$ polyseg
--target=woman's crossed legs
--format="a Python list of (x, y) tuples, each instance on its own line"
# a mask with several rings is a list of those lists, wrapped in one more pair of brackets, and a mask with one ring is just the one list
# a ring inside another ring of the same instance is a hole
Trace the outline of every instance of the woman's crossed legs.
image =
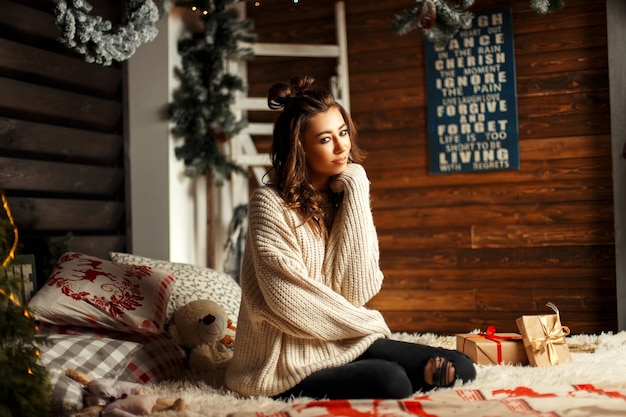
[(387, 339), (378, 339), (358, 358), (349, 364), (317, 371), (291, 389), (277, 396), (279, 398), (285, 398), (303, 396), (321, 399), (357, 399), (361, 398), (394, 399), (406, 398), (418, 391), (427, 391), (437, 387), (448, 387), (454, 384), (456, 380), (467, 381), (473, 380), (476, 375), (475, 367), (469, 357), (459, 351)]

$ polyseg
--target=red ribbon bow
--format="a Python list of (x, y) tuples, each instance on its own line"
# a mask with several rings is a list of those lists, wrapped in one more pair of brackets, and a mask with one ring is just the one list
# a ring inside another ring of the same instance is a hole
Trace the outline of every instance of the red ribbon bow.
[[(486, 332), (479, 333), (473, 337), (478, 337), (487, 339), (493, 341), (497, 344), (497, 363), (500, 364), (502, 363), (502, 352), (501, 341), (517, 340), (521, 340), (521, 335), (503, 336), (496, 334), (496, 327), (491, 325), (487, 327)], [(465, 345), (467, 338), (463, 341), (462, 351), (465, 352)]]

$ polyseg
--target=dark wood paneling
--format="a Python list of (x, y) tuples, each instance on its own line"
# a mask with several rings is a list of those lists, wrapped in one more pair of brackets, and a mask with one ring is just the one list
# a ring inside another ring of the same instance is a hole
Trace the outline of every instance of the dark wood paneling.
[(579, 181), (554, 181), (548, 185), (544, 182), (527, 182), (516, 184), (509, 184), (506, 188), (497, 190), (488, 184), (471, 187), (466, 187), (462, 185), (454, 186), (443, 186), (436, 188), (426, 186), (409, 189), (403, 188), (394, 188), (380, 189), (372, 199), (374, 207), (378, 210), (387, 208), (414, 207), (451, 206), (473, 204), (498, 204), (503, 201), (516, 204), (542, 203), (548, 199), (554, 202), (588, 201), (593, 200), (610, 200), (612, 196), (612, 190), (605, 179), (599, 180), (595, 179), (582, 186)]
[(81, 92), (88, 92), (108, 98), (115, 98), (120, 91), (121, 83), (121, 74), (119, 70), (109, 67), (92, 65), (79, 58), (65, 56), (16, 42), (0, 39), (0, 73), (8, 77), (12, 76), (41, 83), (53, 84), (58, 88), (63, 87), (69, 90), (75, 90)]
[(556, 264), (542, 268), (524, 269), (498, 267), (486, 269), (467, 267), (452, 268), (445, 271), (445, 279), (442, 279), (442, 269), (425, 267), (413, 270), (396, 268), (392, 265), (386, 268), (385, 281), (383, 285), (384, 289), (419, 289), (452, 290), (466, 286), (469, 279), (472, 283), (473, 288), (485, 288), (496, 287), (504, 291), (517, 290), (522, 286), (528, 290), (533, 289), (556, 289), (563, 288), (563, 281), (569, 279), (576, 283), (576, 287), (580, 289), (609, 289), (614, 288), (614, 271), (611, 265), (593, 265), (584, 267), (564, 268)]
[[(380, 242), (382, 267), (386, 277), (382, 290), (370, 304), (382, 311), (393, 330), (445, 333), (464, 332), (494, 324), (501, 331), (517, 331), (515, 319), (524, 314), (550, 313), (544, 303), (551, 301), (559, 306), (563, 322), (575, 333), (595, 333), (617, 329), (609, 93), (604, 1), (567, 0), (564, 10), (542, 16), (531, 10), (527, 0), (486, 0), (474, 5), (474, 10), (511, 8), (513, 12), (521, 169), (486, 173), (435, 175), (428, 174), (427, 109), (423, 36), (418, 30), (401, 37), (391, 29), (395, 15), (415, 4), (412, 0), (350, 0), (346, 2), (352, 114), (360, 131), (360, 144), (369, 152), (365, 165), (371, 181), (372, 204)], [(308, 42), (312, 39), (326, 39), (335, 30), (327, 25), (334, 20), (331, 0), (322, 0), (302, 6), (263, 3), (259, 8), (248, 4), (248, 15), (253, 17), (260, 42)], [(262, 95), (270, 84), (293, 75), (264, 57), (249, 64), (250, 89)], [(323, 75), (330, 70), (327, 65), (308, 61), (292, 68)], [(258, 149), (268, 149), (268, 138), (257, 137)], [(303, 23), (303, 15), (311, 13), (311, 25)]]
[(65, 193), (95, 195), (116, 195), (122, 190), (124, 174), (123, 168), (104, 167), (85, 165), (0, 157), (0, 176), (4, 190), (35, 191), (53, 193)]
[[(0, 5), (3, 13), (0, 14), (0, 26), (2, 29), (3, 38), (12, 39), (22, 39), (24, 43), (40, 45), (44, 48), (49, 47), (59, 50), (65, 49), (56, 40), (60, 33), (55, 24), (53, 11), (54, 3), (50, 1), (43, 0), (32, 5), (22, 4), (25, 2), (20, 2), (5, 0), (1, 0)], [(36, 5), (42, 6), (36, 9)]]
[(99, 132), (88, 130), (70, 128), (23, 120), (0, 117), (0, 149), (3, 155), (15, 154), (66, 161), (87, 161), (94, 164), (109, 165), (114, 165), (119, 162), (122, 155), (123, 143), (123, 137), (117, 134)]
[(42, 120), (51, 123), (55, 122), (70, 126), (107, 132), (113, 132), (120, 127), (122, 112), (122, 105), (120, 101), (102, 99), (93, 96), (71, 92), (65, 90), (0, 77), (0, 89), (3, 93), (0, 97), (0, 111), (6, 114), (10, 114), (17, 118), (21, 117), (27, 119)]
[(471, 204), (452, 206), (433, 207), (436, 203), (429, 201), (429, 207), (409, 208), (396, 208), (388, 210), (377, 210), (374, 215), (377, 227), (381, 229), (390, 229), (399, 226), (410, 228), (425, 228), (450, 226), (461, 227), (465, 225), (484, 224), (503, 226), (513, 224), (527, 225), (538, 224), (549, 225), (553, 224), (602, 223), (611, 223), (613, 219), (613, 211), (610, 201), (603, 204), (604, 210), (597, 210), (597, 203), (589, 202), (549, 203), (509, 205), (505, 200), (493, 205)]
[(532, 247), (599, 245), (612, 245), (615, 240), (613, 225), (611, 221), (608, 223), (596, 223), (569, 225), (565, 224), (547, 225), (505, 226), (489, 225), (485, 226), (479, 225), (473, 227), (471, 247), (475, 249), (484, 248)]
[(450, 226), (407, 231), (402, 228), (379, 230), (379, 240), (385, 248), (394, 250), (406, 248), (413, 248), (417, 250), (424, 247), (442, 247), (469, 246), (474, 249), (519, 246), (569, 246), (592, 245), (611, 245), (614, 241), (614, 232), (612, 223), (593, 223), (573, 226), (567, 225), (477, 225), (470, 226), (466, 229)]
[(21, 228), (26, 230), (49, 231), (61, 232), (65, 231), (78, 232), (86, 232), (90, 231), (105, 232), (116, 231), (124, 213), (124, 203), (115, 201), (93, 201), (73, 199), (33, 198), (9, 197), (8, 201), (11, 207), (16, 224)]
[[(614, 254), (611, 246), (537, 247), (511, 247), (505, 248), (487, 248), (475, 249), (463, 247), (457, 248), (421, 248), (417, 250), (406, 248), (398, 250), (382, 249), (381, 266), (385, 268), (404, 268), (412, 270), (423, 268), (440, 268), (443, 280), (447, 269), (462, 268), (488, 269), (497, 268), (530, 268), (528, 269), (554, 267), (567, 268), (590, 267), (597, 263), (601, 263), (605, 266), (614, 266)], [(566, 289), (570, 283), (562, 283)], [(473, 287), (471, 282), (466, 284)]]
[[(16, 1), (0, 0), (0, 129), (0, 188), (5, 192), (19, 232), (20, 253), (35, 253), (40, 284), (47, 278), (41, 273), (50, 270), (51, 242), (63, 243), (66, 248), (108, 258), (108, 251), (123, 251), (126, 247), (125, 159), (122, 133), (123, 129), (122, 74), (121, 65), (105, 66), (86, 63), (83, 56), (59, 42), (60, 33), (54, 22), (54, 0), (34, 0)], [(110, 19), (120, 15), (120, 3), (107, 0), (89, 1), (94, 6), (93, 13)]]
[[(21, 43), (28, 44), (46, 50), (50, 50), (70, 56), (81, 57), (79, 54), (58, 41), (60, 32), (56, 25), (54, 12), (55, 0), (24, 0), (20, 1), (10, 0), (0, 0), (0, 27), (2, 34), (2, 38), (11, 39)], [(99, 16), (114, 23), (118, 22), (121, 10), (125, 6), (123, 2), (107, 0), (90, 0), (89, 3), (92, 7), (91, 14), (95, 16)]]
[[(519, 332), (514, 320), (523, 315), (536, 314), (552, 314), (552, 310), (546, 307), (543, 303), (536, 312), (527, 307), (523, 312), (509, 310), (496, 312), (486, 311), (458, 312), (441, 310), (427, 311), (407, 311), (387, 310), (384, 315), (388, 323), (399, 331), (412, 332), (429, 332), (440, 334), (466, 333), (475, 329), (485, 329), (491, 325), (495, 326), (499, 332)], [(604, 309), (595, 311), (580, 311), (576, 310), (568, 311), (566, 315), (561, 314), (562, 323), (570, 328), (572, 334), (597, 334), (599, 327), (611, 326), (615, 319), (614, 307), (606, 304)]]
[[(523, 162), (524, 171), (516, 172), (501, 172), (487, 173), (479, 175), (463, 174), (444, 176), (427, 176), (427, 165), (407, 165), (406, 169), (395, 161), (393, 169), (369, 169), (370, 178), (377, 189), (387, 187), (394, 188), (415, 186), (415, 187), (439, 185), (462, 185), (470, 182), (474, 185), (493, 183), (498, 180), (503, 184), (508, 184), (542, 180), (548, 182), (555, 180), (583, 180), (593, 176), (611, 182), (611, 173), (605, 168), (612, 162), (609, 157), (603, 158), (590, 158), (562, 159), (542, 161), (538, 160)], [(369, 168), (370, 160), (366, 164)]]

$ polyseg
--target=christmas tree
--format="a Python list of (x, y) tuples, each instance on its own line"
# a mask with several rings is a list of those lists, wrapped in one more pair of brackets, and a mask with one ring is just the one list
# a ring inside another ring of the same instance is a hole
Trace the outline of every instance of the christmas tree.
[(37, 342), (37, 329), (26, 308), (22, 305), (19, 287), (15, 277), (9, 270), (18, 246), (18, 230), (14, 223), (5, 195), (1, 193), (2, 205), (0, 212), (0, 274), (0, 416), (19, 417), (46, 416), (49, 411), (51, 389), (46, 368), (39, 364)]
[[(439, 46), (445, 46), (449, 39), (453, 37), (459, 29), (466, 26), (471, 22), (473, 15), (468, 9), (474, 5), (474, 0), (415, 0), (415, 5), (396, 17), (394, 24), (394, 30), (402, 35), (420, 27), (426, 39)], [(539, 14), (543, 14), (562, 9), (564, 5), (564, 0), (530, 0), (530, 8)]]
[(240, 20), (237, 10), (232, 7), (234, 0), (178, 1), (174, 4), (191, 8), (202, 22), (203, 30), (180, 40), (178, 44), (178, 51), (181, 56), (181, 68), (176, 68), (176, 75), (180, 81), (180, 86), (175, 93), (169, 108), (169, 116), (173, 123), (172, 134), (183, 142), (175, 150), (177, 157), (183, 160), (186, 166), (185, 175), (192, 177), (210, 172), (216, 184), (222, 184), (223, 180), (230, 179), (232, 172), (247, 174), (246, 170), (236, 164), (220, 151), (220, 146), (248, 125), (245, 120), (237, 120), (230, 107), (234, 101), (235, 91), (243, 91), (244, 87), (243, 81), (237, 76), (226, 71), (224, 62), (228, 59), (248, 59), (252, 57), (252, 48), (240, 47), (240, 42), (252, 43), (257, 38), (250, 32), (252, 25), (248, 19)]

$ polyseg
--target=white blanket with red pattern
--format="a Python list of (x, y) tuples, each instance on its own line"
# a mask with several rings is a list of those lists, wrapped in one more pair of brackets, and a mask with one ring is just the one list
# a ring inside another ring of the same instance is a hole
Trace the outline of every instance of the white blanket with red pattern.
[[(432, 417), (455, 416), (471, 417), (538, 416), (547, 417), (626, 416), (626, 331), (615, 334), (605, 333), (598, 335), (577, 335), (568, 337), (567, 341), (571, 348), (573, 362), (545, 368), (505, 365), (477, 365), (477, 379), (469, 383), (426, 393), (416, 393), (411, 398), (399, 401), (378, 399), (345, 401), (334, 400), (320, 401), (302, 398), (286, 402), (263, 398), (242, 398), (223, 389), (215, 389), (201, 381), (177, 381), (148, 385), (148, 391), (162, 396), (183, 398), (188, 406), (188, 410), (177, 412), (168, 411), (158, 415), (165, 417), (196, 417), (200, 416), (219, 417), (308, 417), (417, 416)], [(451, 348), (455, 348), (455, 338), (451, 336), (438, 336), (430, 334), (396, 334), (393, 338)]]
[(479, 390), (475, 389), (456, 389), (435, 392), (404, 400), (344, 400), (316, 401), (295, 404), (291, 407), (282, 411), (273, 413), (255, 412), (236, 412), (232, 416), (241, 417), (320, 417), (341, 416), (345, 417), (382, 416), (421, 416), (425, 417), (452, 416), (474, 417), (509, 416), (626, 416), (626, 385), (614, 387), (597, 387), (593, 385), (564, 385), (558, 386), (519, 387), (512, 389)]

